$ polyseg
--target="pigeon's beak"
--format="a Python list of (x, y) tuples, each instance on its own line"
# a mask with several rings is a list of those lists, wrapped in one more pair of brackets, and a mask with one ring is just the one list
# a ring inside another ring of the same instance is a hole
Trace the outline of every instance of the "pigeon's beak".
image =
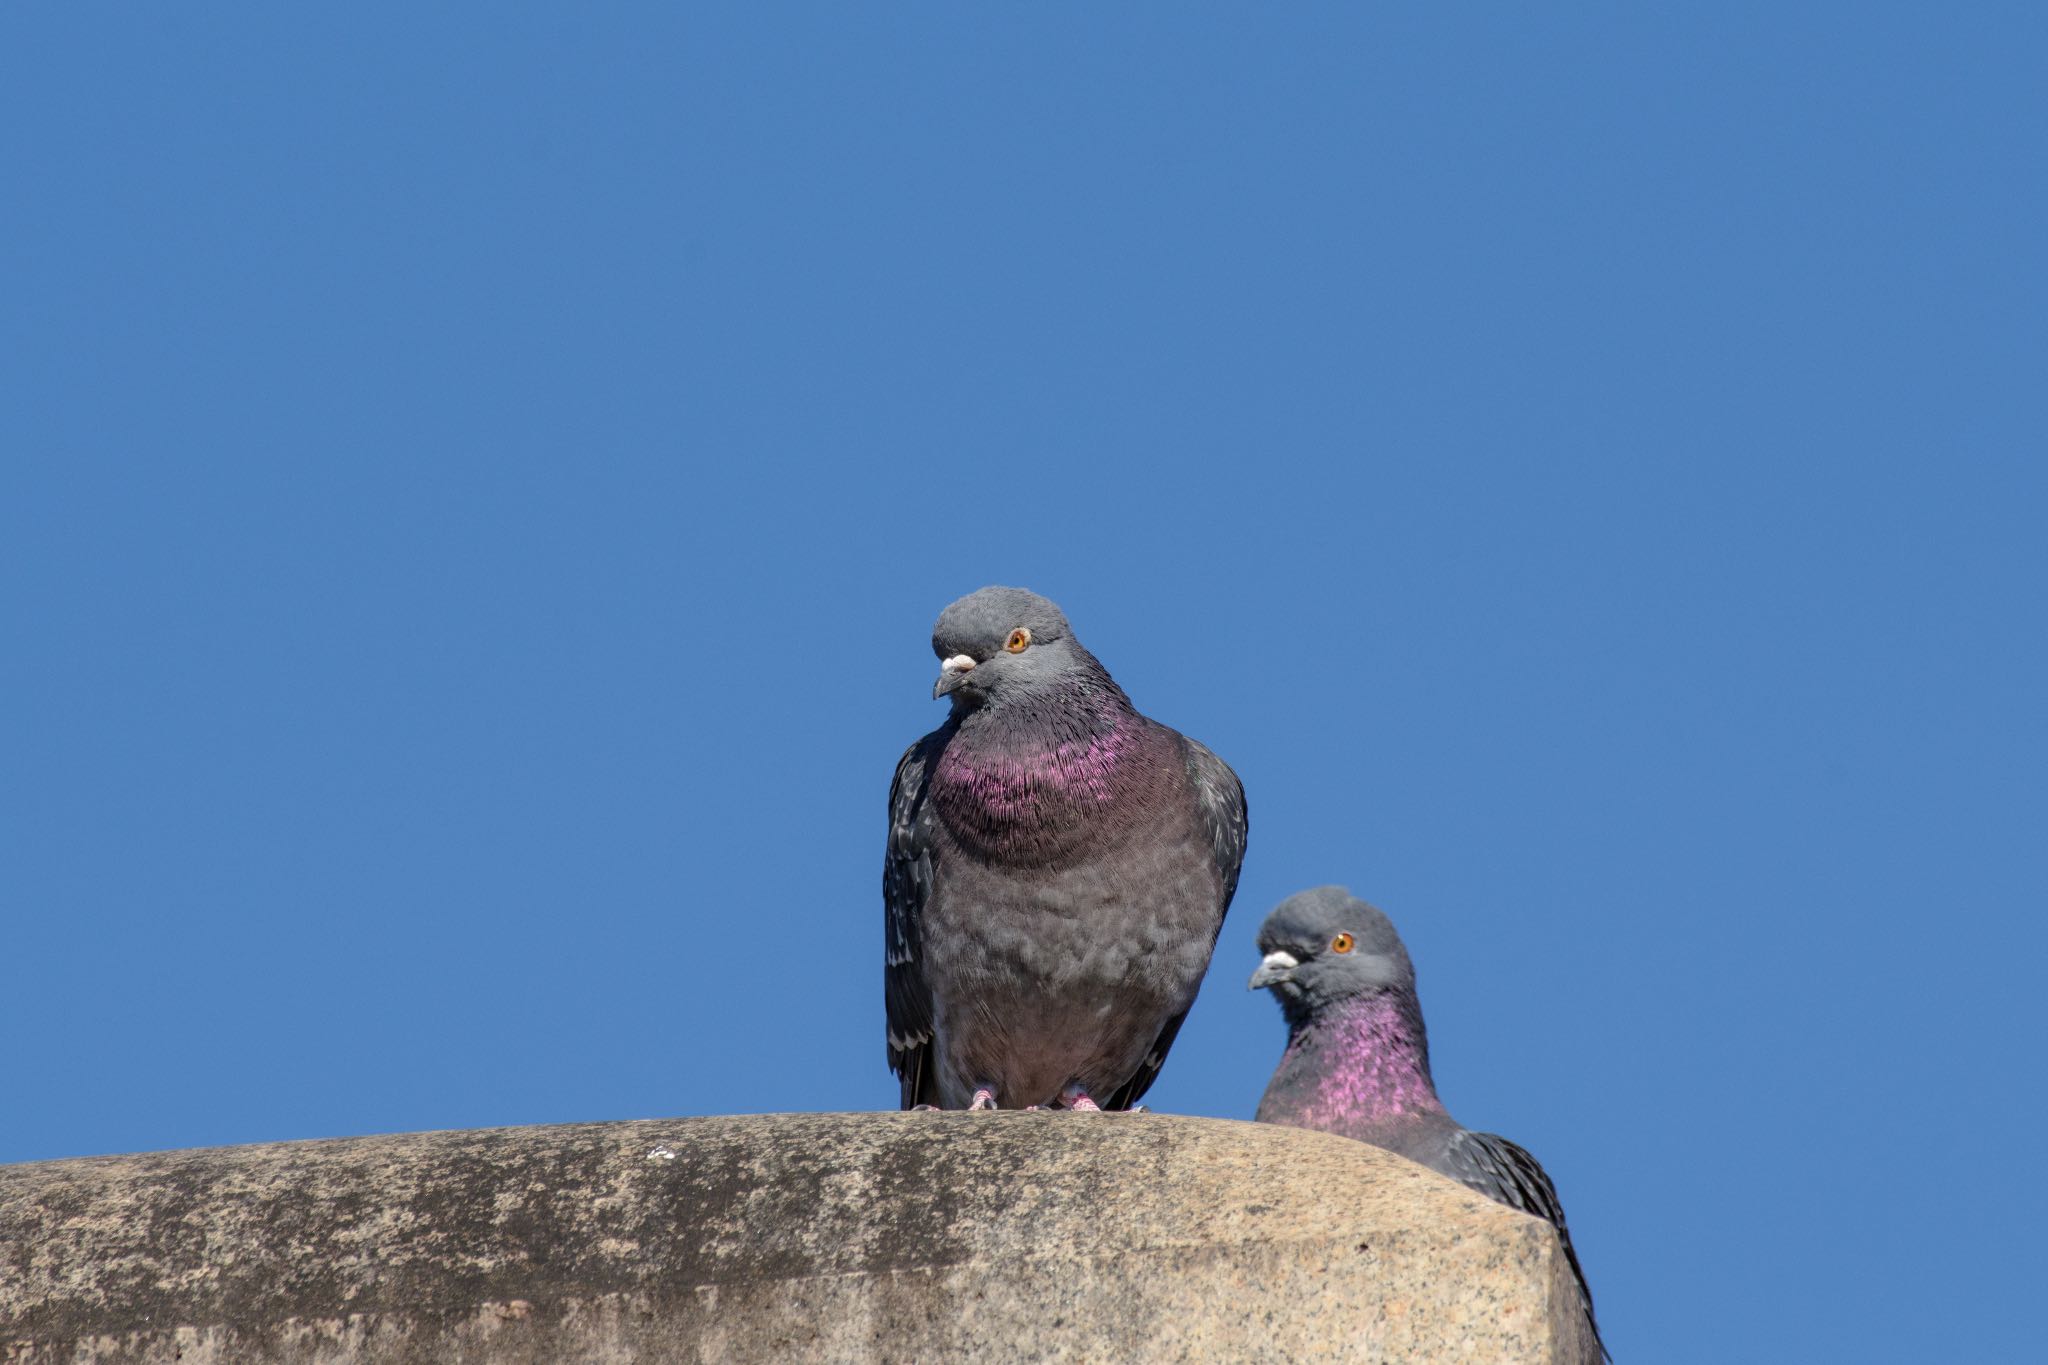
[(958, 688), (976, 666), (976, 661), (968, 655), (962, 654), (945, 659), (942, 663), (942, 672), (933, 689), (933, 699), (946, 696)]
[(1292, 980), (1293, 971), (1300, 965), (1298, 959), (1284, 951), (1275, 951), (1264, 958), (1259, 969), (1249, 978), (1248, 989), (1254, 990), (1276, 986)]

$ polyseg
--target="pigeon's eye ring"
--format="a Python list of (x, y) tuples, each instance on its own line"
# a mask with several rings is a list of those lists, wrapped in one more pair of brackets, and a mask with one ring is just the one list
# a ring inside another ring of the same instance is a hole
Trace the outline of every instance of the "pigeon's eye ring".
[(1013, 654), (1022, 652), (1031, 642), (1031, 633), (1028, 628), (1018, 627), (1011, 632), (1004, 646), (1006, 651)]
[(1330, 947), (1333, 952), (1340, 954), (1345, 954), (1351, 952), (1354, 946), (1354, 937), (1347, 932), (1340, 932), (1331, 940)]

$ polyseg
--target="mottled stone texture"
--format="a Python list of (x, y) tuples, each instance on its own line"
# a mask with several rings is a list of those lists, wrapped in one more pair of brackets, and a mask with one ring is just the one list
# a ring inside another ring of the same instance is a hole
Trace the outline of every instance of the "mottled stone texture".
[(1552, 1229), (1377, 1148), (1325, 1134), (1274, 1126), (1163, 1116), (997, 1112), (719, 1117), (365, 1138), (0, 1166), (0, 1360), (12, 1365), (64, 1362), (471, 1362), (500, 1365), (593, 1361), (1310, 1360), (1550, 1361), (1573, 1358), (1580, 1325), (1575, 1290)]

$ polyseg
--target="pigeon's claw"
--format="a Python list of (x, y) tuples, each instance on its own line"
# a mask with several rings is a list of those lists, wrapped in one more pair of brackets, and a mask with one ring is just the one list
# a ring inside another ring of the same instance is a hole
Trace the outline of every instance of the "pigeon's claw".
[(1062, 1092), (1060, 1101), (1063, 1107), (1079, 1112), (1102, 1113), (1100, 1105), (1078, 1084), (1069, 1084)]
[(976, 1090), (969, 1106), (969, 1111), (991, 1111), (998, 1108), (994, 1093), (987, 1087), (981, 1087)]

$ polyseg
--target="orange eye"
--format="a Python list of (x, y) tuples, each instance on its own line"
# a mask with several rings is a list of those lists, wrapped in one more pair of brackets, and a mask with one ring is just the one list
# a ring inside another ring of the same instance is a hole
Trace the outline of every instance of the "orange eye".
[(1340, 932), (1332, 940), (1330, 946), (1332, 951), (1339, 954), (1349, 953), (1354, 947), (1354, 938), (1347, 932)]
[(1031, 634), (1028, 628), (1018, 627), (1011, 632), (1004, 647), (1006, 651), (1014, 654), (1022, 652), (1031, 642)]

